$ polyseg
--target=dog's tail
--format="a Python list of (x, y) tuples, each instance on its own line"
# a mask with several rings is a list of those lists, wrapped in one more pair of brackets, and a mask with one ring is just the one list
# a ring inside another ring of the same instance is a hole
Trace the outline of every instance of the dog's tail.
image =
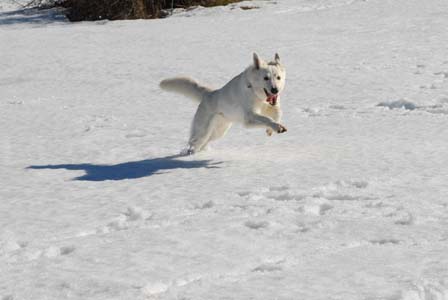
[(212, 89), (201, 85), (192, 79), (185, 77), (176, 77), (172, 78), (166, 79), (160, 82), (160, 86), (163, 90), (180, 93), (196, 101), (201, 102), (204, 96), (208, 93), (212, 92)]

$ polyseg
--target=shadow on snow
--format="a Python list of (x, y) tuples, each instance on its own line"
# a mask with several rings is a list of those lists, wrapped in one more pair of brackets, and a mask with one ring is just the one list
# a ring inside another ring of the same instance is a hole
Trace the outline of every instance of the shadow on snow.
[(39, 25), (46, 25), (51, 23), (60, 22), (65, 22), (66, 20), (65, 16), (61, 12), (60, 10), (54, 9), (47, 9), (43, 10), (32, 8), (25, 8), (17, 10), (14, 11), (0, 12), (0, 25), (30, 24)]
[(177, 160), (176, 158), (183, 157), (180, 155), (174, 155), (161, 158), (157, 158), (137, 161), (128, 162), (112, 165), (88, 164), (71, 164), (49, 165), (35, 165), (27, 167), (27, 169), (55, 169), (78, 170), (82, 170), (86, 172), (86, 174), (82, 176), (74, 178), (73, 180), (88, 181), (122, 180), (146, 177), (163, 173), (159, 171), (178, 169), (211, 168), (219, 168), (218, 165), (222, 162), (211, 162), (211, 160), (192, 160), (194, 161)]

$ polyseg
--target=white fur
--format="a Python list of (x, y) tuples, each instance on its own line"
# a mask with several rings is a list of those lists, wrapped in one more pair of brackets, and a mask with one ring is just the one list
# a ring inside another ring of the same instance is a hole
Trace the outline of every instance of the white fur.
[[(254, 61), (252, 65), (228, 82), (224, 87), (215, 90), (201, 85), (189, 78), (180, 77), (163, 80), (159, 85), (162, 89), (183, 94), (199, 102), (199, 105), (193, 120), (187, 153), (192, 154), (205, 148), (209, 142), (224, 136), (227, 131), (231, 126), (233, 122), (243, 123), (246, 127), (265, 127), (269, 136), (273, 132), (282, 133), (287, 129), (279, 123), (281, 115), (279, 96), (285, 85), (285, 72), (277, 53), (273, 62), (266, 63), (254, 53)], [(278, 88), (277, 104), (272, 105), (265, 101), (268, 97), (266, 92), (271, 96), (271, 88)]]

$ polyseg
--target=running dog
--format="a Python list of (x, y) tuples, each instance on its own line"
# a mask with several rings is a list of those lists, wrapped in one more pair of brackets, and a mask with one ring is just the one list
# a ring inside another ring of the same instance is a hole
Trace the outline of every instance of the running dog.
[(270, 137), (273, 132), (282, 133), (287, 131), (286, 127), (279, 123), (282, 113), (280, 107), (280, 95), (285, 85), (285, 69), (281, 63), (279, 55), (275, 54), (274, 61), (265, 62), (254, 52), (253, 57), (253, 63), (242, 72), (231, 80), (220, 89), (213, 89), (200, 84), (192, 79), (185, 77), (168, 78), (160, 82), (160, 87), (164, 90), (180, 93), (198, 102), (199, 104), (193, 120), (188, 146), (185, 153), (190, 155), (205, 149), (208, 143), (224, 136), (234, 122), (238, 122), (248, 127), (266, 127), (266, 132)]

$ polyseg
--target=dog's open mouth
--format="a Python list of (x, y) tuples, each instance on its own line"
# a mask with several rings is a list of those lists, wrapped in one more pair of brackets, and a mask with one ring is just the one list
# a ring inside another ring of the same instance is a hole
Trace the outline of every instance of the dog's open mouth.
[(266, 101), (267, 102), (272, 106), (275, 106), (277, 103), (278, 94), (269, 94), (267, 90), (265, 89), (264, 89), (266, 96), (267, 96)]

